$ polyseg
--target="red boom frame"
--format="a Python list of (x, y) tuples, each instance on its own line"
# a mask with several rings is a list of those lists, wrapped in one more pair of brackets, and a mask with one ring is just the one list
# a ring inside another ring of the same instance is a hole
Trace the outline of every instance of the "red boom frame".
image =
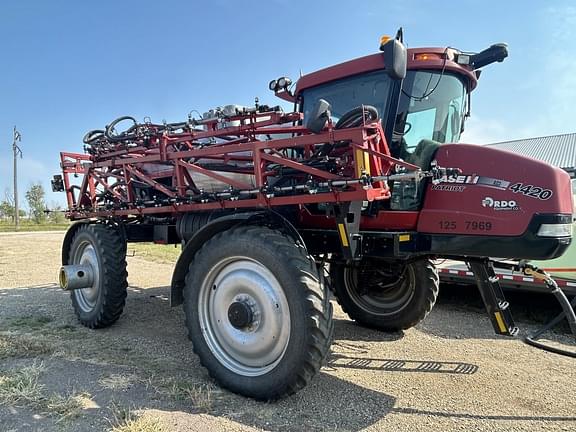
[[(314, 134), (304, 127), (296, 125), (302, 121), (302, 113), (283, 113), (278, 111), (254, 112), (229, 117), (202, 121), (202, 129), (190, 126), (175, 133), (159, 125), (145, 124), (146, 132), (128, 145), (121, 142), (94, 154), (61, 153), (64, 186), (67, 194), (69, 218), (118, 217), (133, 215), (169, 214), (231, 208), (255, 208), (312, 203), (338, 203), (356, 201), (370, 201), (390, 198), (390, 193), (386, 182), (373, 180), (377, 176), (389, 175), (396, 163), (414, 171), (419, 168), (391, 157), (380, 122), (365, 123), (355, 128), (335, 129), (330, 121), (327, 128), (320, 134)], [(341, 165), (330, 171), (305, 164), (319, 145), (338, 144)], [(278, 175), (287, 168), (303, 181), (288, 194), (279, 194), (267, 187), (269, 178)], [(217, 194), (208, 194), (198, 189), (190, 173), (195, 172), (229, 185), (230, 190)], [(225, 165), (225, 171), (253, 175), (254, 185), (221, 175), (219, 171), (206, 168), (206, 159)], [(134, 194), (133, 183), (145, 184), (163, 198), (141, 203)], [(156, 164), (164, 167), (159, 173), (146, 172), (143, 164)], [(72, 185), (70, 174), (83, 176), (80, 186)], [(207, 145), (206, 140), (225, 137), (229, 141)], [(223, 121), (240, 123), (236, 126), (223, 127)], [(314, 184), (329, 185), (316, 192)], [(291, 138), (278, 138), (278, 134), (290, 134)]]

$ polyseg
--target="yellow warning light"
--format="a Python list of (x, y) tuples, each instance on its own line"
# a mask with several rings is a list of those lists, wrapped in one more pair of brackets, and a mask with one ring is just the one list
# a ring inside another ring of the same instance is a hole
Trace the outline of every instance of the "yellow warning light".
[(442, 54), (434, 53), (419, 53), (421, 54), (417, 54), (414, 56), (414, 60), (419, 61), (437, 60), (441, 60), (442, 58)]
[(381, 47), (388, 42), (391, 38), (390, 36), (385, 35), (380, 38), (380, 47)]

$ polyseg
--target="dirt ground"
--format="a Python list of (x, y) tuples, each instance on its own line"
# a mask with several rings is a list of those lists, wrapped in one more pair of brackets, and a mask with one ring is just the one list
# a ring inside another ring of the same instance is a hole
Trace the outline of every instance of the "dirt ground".
[[(330, 360), (308, 387), (293, 397), (274, 403), (259, 403), (219, 389), (201, 368), (186, 335), (181, 308), (169, 308), (168, 295), (172, 265), (149, 262), (138, 256), (128, 257), (129, 291), (125, 312), (118, 322), (108, 329), (91, 331), (77, 324), (68, 295), (55, 285), (63, 233), (0, 234), (0, 431), (92, 431), (115, 430), (168, 431), (303, 431), (426, 431), (430, 430), (505, 431), (576, 430), (576, 361), (532, 348), (517, 340), (494, 336), (487, 318), (480, 309), (475, 294), (463, 289), (447, 290), (425, 323), (402, 333), (384, 334), (356, 326), (336, 307), (335, 337)], [(538, 327), (529, 310), (519, 311), (521, 329), (528, 332)], [(571, 345), (569, 336), (555, 333), (553, 339)], [(141, 429), (128, 429), (144, 418)]]

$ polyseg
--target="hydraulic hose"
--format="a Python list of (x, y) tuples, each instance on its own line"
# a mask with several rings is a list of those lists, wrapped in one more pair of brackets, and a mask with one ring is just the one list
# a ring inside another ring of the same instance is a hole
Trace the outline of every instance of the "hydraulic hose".
[[(105, 131), (105, 135), (108, 140), (112, 142), (135, 138), (135, 134), (132, 134), (136, 129), (138, 125), (137, 120), (130, 116), (123, 116), (116, 119), (108, 125), (106, 127)], [(133, 125), (127, 130), (117, 135), (114, 134), (115, 126), (121, 122), (126, 120), (132, 121)]]
[(355, 108), (345, 113), (338, 121), (335, 126), (336, 129), (342, 129), (346, 128), (357, 127), (361, 125), (364, 121), (374, 121), (378, 119), (378, 112), (376, 108), (372, 106), (368, 105), (364, 105)]
[(562, 349), (540, 342), (537, 339), (543, 334), (555, 326), (564, 319), (567, 320), (572, 334), (576, 339), (576, 314), (574, 309), (576, 305), (576, 296), (570, 302), (562, 290), (558, 286), (556, 282), (546, 273), (537, 269), (529, 267), (523, 270), (527, 274), (544, 281), (552, 294), (557, 298), (562, 308), (562, 312), (540, 329), (534, 333), (524, 338), (524, 342), (530, 345), (546, 351), (574, 358), (576, 358), (576, 352)]
[(557, 298), (563, 310), (563, 311), (543, 327), (534, 333), (524, 338), (524, 342), (530, 345), (544, 350), (550, 352), (574, 358), (576, 358), (576, 352), (566, 350), (542, 343), (537, 340), (541, 335), (555, 326), (561, 321), (566, 318), (569, 324), (572, 333), (576, 338), (576, 315), (573, 308), (576, 306), (576, 296), (570, 303), (565, 294), (556, 286), (551, 293)]
[(95, 141), (103, 137), (106, 131), (102, 130), (93, 130), (88, 132), (87, 132), (83, 138), (83, 142), (86, 144), (91, 144)]
[[(377, 120), (379, 118), (378, 111), (375, 107), (368, 105), (362, 105), (347, 112), (341, 117), (335, 125), (335, 129), (342, 129), (356, 127), (362, 125), (364, 121), (372, 122)], [(314, 155), (315, 158), (327, 156), (332, 151), (336, 144), (325, 143)]]

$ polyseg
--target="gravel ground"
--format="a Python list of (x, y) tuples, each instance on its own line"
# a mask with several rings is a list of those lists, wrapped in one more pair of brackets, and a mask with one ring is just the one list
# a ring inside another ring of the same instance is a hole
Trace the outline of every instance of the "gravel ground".
[[(110, 429), (119, 410), (128, 410), (154, 418), (169, 431), (249, 431), (260, 430), (283, 431), (298, 430), (317, 431), (418, 431), (439, 430), (494, 431), (576, 430), (575, 360), (533, 349), (516, 340), (495, 336), (485, 315), (480, 313), (475, 300), (468, 302), (464, 289), (444, 296), (424, 323), (403, 333), (385, 334), (355, 326), (336, 306), (335, 338), (330, 361), (308, 387), (293, 397), (271, 404), (256, 402), (221, 390), (211, 381), (194, 356), (184, 328), (182, 308), (170, 308), (167, 302), (172, 265), (151, 263), (137, 256), (129, 257), (129, 294), (125, 311), (118, 323), (107, 329), (92, 332), (77, 324), (67, 295), (55, 285), (63, 233), (0, 234), (0, 343), (15, 344), (16, 355), (0, 357), (0, 373), (11, 374), (33, 364), (42, 368), (38, 383), (43, 395), (82, 396), (84, 402), (76, 414), (64, 419), (49, 409), (29, 403), (16, 402), (0, 404), (0, 430), (5, 431), (98, 431)], [(525, 330), (534, 330), (538, 323), (522, 319), (519, 324)], [(570, 344), (569, 336), (556, 334), (552, 337), (559, 342)]]

